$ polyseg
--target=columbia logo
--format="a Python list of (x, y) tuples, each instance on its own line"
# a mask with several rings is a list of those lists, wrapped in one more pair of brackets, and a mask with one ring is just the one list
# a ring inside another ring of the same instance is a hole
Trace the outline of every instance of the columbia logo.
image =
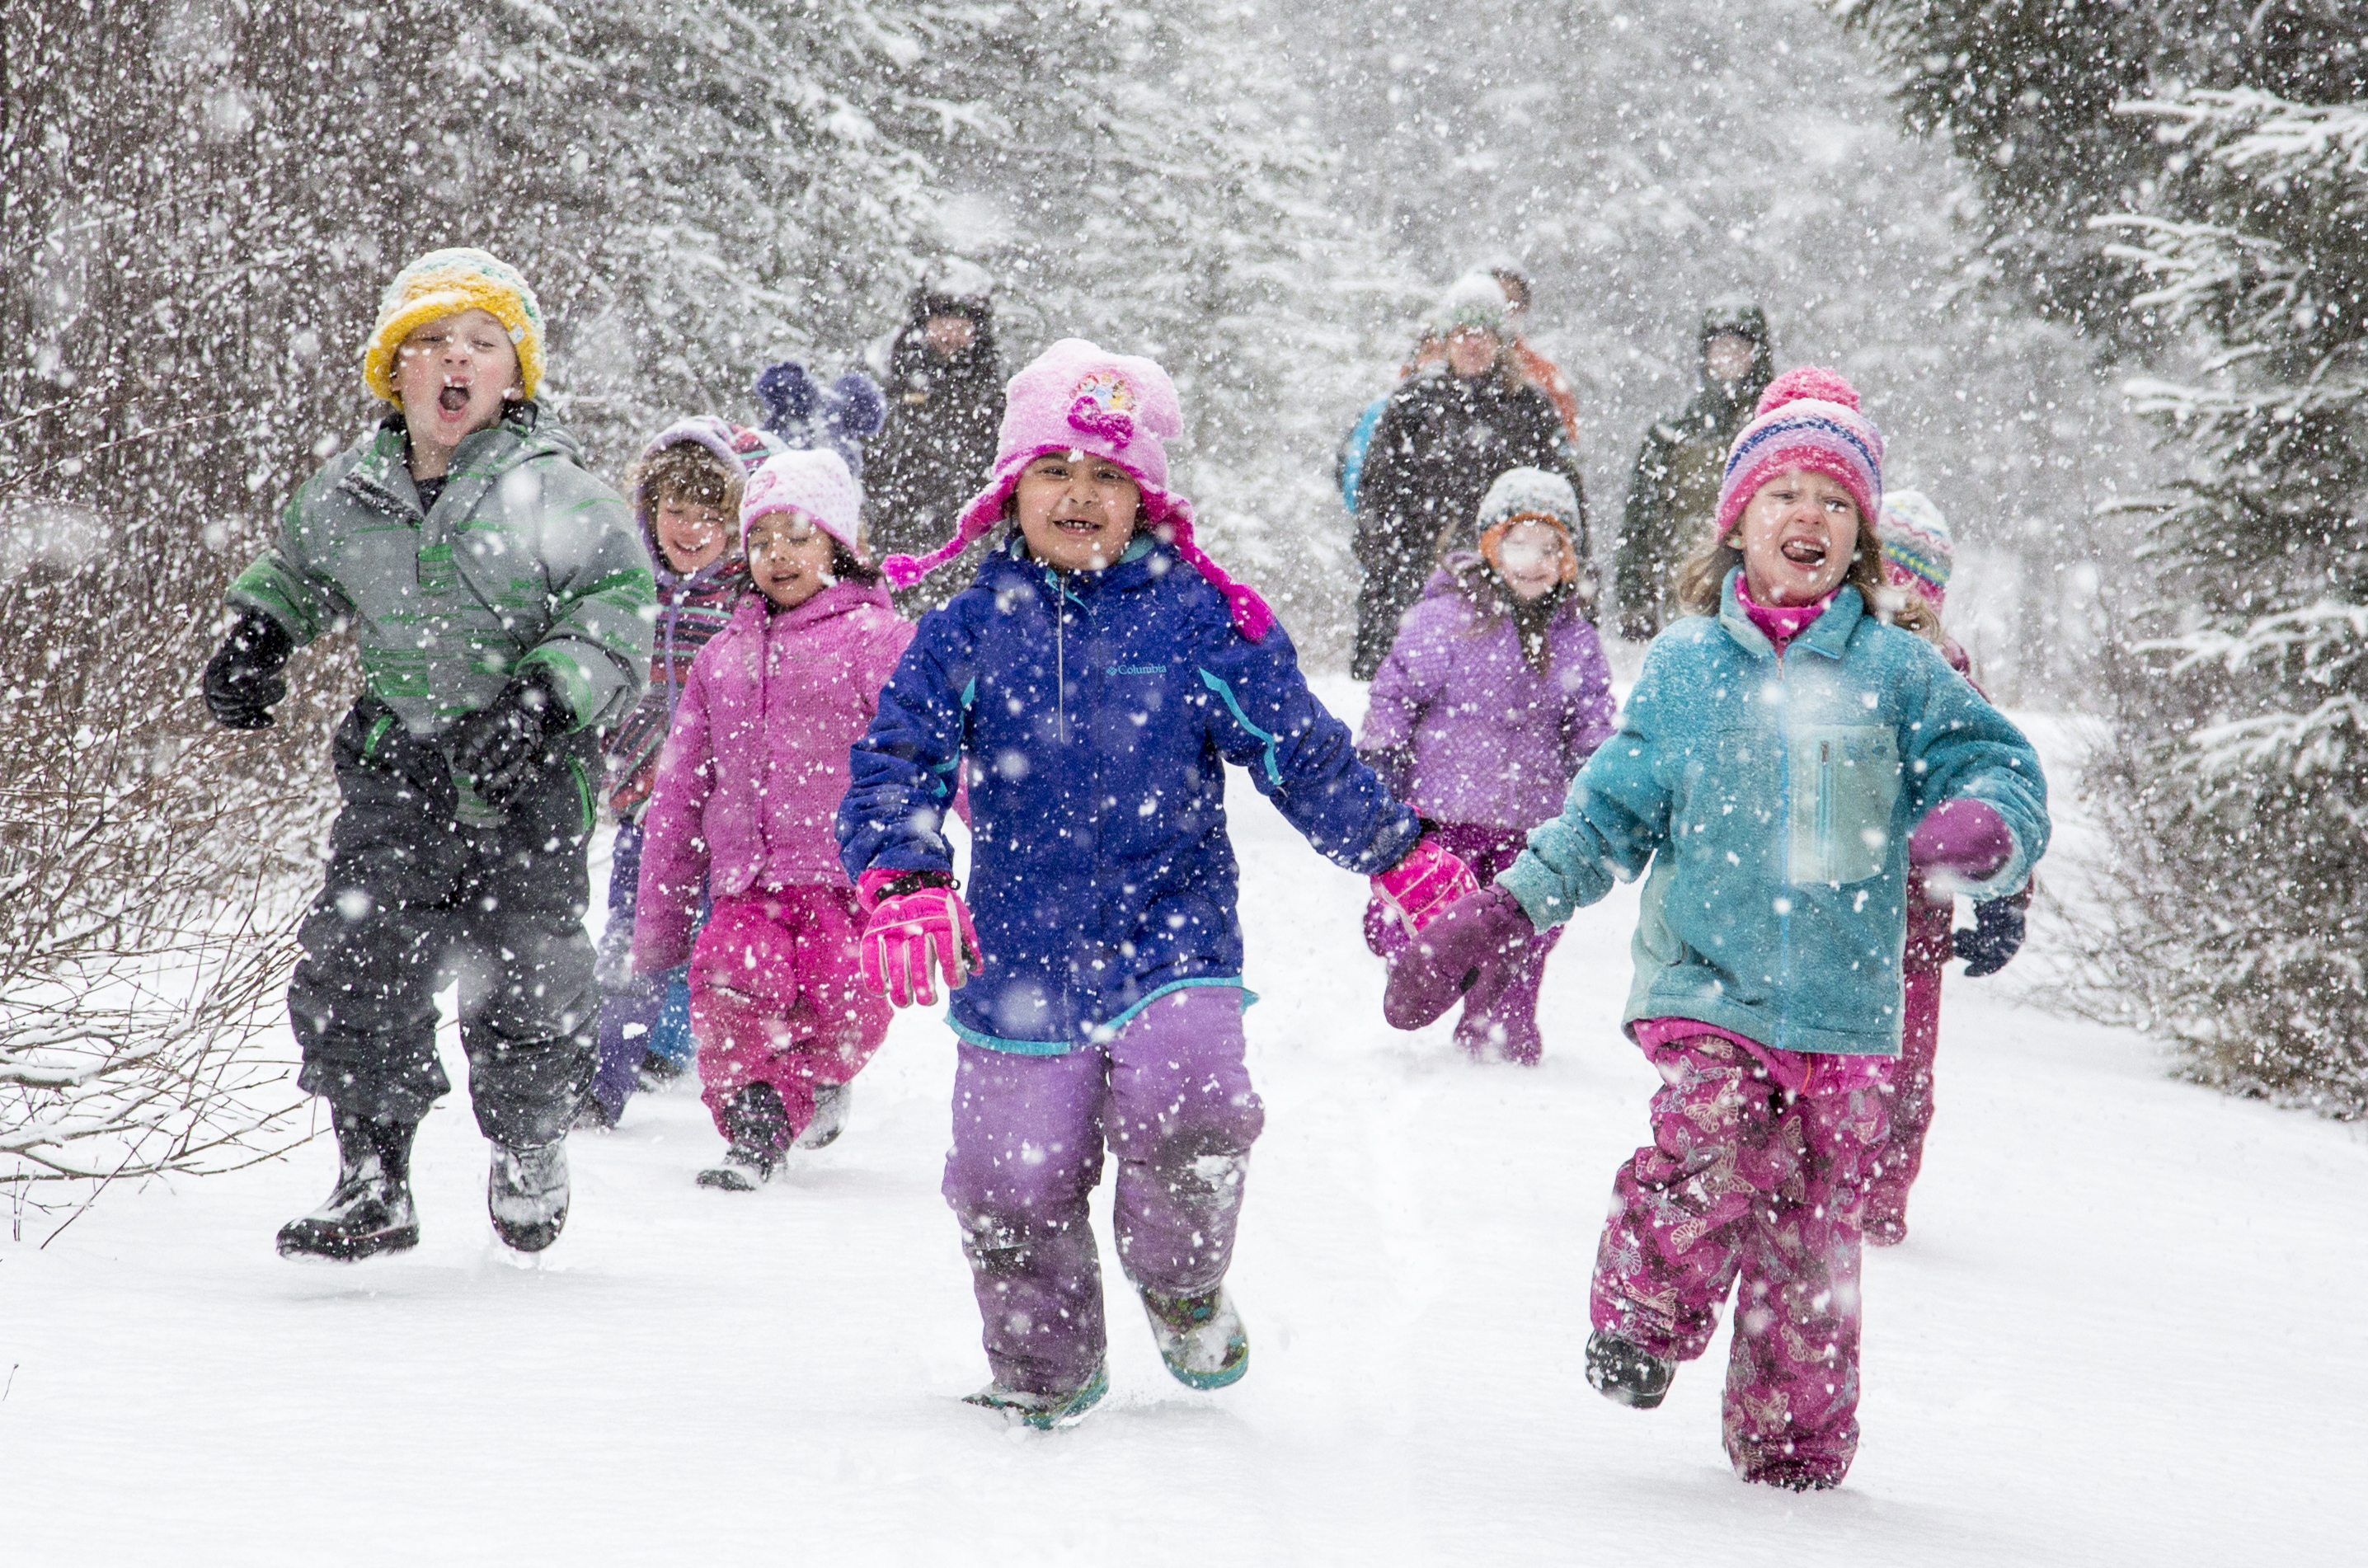
[(1166, 673), (1166, 665), (1113, 665), (1109, 667), (1107, 673), (1112, 676), (1162, 675)]

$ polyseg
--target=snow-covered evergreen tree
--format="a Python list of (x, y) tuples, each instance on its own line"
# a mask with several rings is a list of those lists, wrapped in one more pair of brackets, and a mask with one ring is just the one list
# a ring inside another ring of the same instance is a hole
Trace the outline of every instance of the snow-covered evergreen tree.
[(1975, 279), (2000, 284), (2041, 316), (2068, 323), (2108, 345), (2143, 347), (2155, 343), (2145, 311), (2129, 309), (2135, 285), (2089, 221), (2118, 211), (2146, 210), (2164, 156), (2148, 123), (2116, 114), (2117, 105), (2157, 92), (2247, 86), (2309, 102), (2342, 101), (2368, 88), (2368, 20), (2350, 0), (2190, 0), (2169, 6), (2115, 0), (1829, 0), (1833, 14), (1869, 35), (1895, 64), (1895, 93), (1911, 131), (1946, 137), (1979, 194), (1969, 205), (1983, 242), (1969, 268)]
[(2134, 381), (2131, 392), (2184, 460), (2181, 476), (2146, 507), (2160, 588), (2150, 654), (2161, 676), (2139, 711), (2159, 724), (2152, 744), (2130, 749), (2101, 804), (2140, 855), (2130, 863), (2115, 934), (2138, 960), (2123, 978), (2151, 1014), (2194, 1047), (2201, 1072), (2227, 1085), (2303, 1099), (2348, 1115), (2368, 1114), (2368, 105), (2307, 106), (2257, 91), (2196, 92), (2140, 107), (2169, 149), (2155, 213), (2106, 224), (2146, 286), (2132, 303), (2206, 350), (2195, 380)]
[(1002, 278), (1004, 337), (1012, 364), (1053, 338), (1075, 335), (1161, 360), (1177, 381), (1190, 426), (1178, 449), (1178, 483), (1195, 499), (1208, 547), (1269, 591), (1294, 634), (1322, 653), (1340, 648), (1354, 602), (1345, 523), (1332, 483), (1333, 448), (1365, 397), (1387, 334), (1417, 296), (1410, 283), (1329, 201), (1336, 163), (1277, 44), (1281, 17), (1227, 0), (1194, 0), (1145, 9), (1065, 0), (1029, 0), (1012, 8), (993, 55), (975, 61), (969, 79), (992, 83), (985, 132), (944, 153), (942, 232)]

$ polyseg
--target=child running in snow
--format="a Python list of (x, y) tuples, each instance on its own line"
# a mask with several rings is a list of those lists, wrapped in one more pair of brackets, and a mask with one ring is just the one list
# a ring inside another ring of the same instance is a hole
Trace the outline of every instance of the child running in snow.
[[(1117, 1244), (1169, 1371), (1191, 1387), (1224, 1387), (1247, 1371), (1247, 1339), (1223, 1287), (1262, 1107), (1245, 1070), (1243, 954), (1224, 802), (1224, 762), (1235, 763), (1326, 858), (1369, 874), (1417, 928), (1471, 878), (1354, 755), (1349, 733), (1307, 690), (1291, 642), (1258, 595), (1228, 578), (1194, 543), (1190, 504), (1168, 489), (1164, 443), (1182, 427), (1175, 390), (1157, 364), (1064, 339), (1011, 380), (991, 483), (962, 513), (954, 538), (927, 557), (885, 562), (891, 580), (909, 585), (1008, 521), (973, 585), (925, 619), (852, 759), (853, 783), (838, 815), (843, 860), (870, 909), (863, 973), (896, 1005), (934, 1003), (936, 974), (952, 990), (950, 1022), (960, 1040), (945, 1194), (961, 1221), (994, 1381), (971, 1400), (1039, 1428), (1076, 1420), (1107, 1391), (1103, 1298), (1087, 1206), (1108, 1148), (1117, 1154)], [(957, 892), (941, 820), (965, 771), (974, 829), (968, 902)]]
[(1643, 1408), (1661, 1402), (1676, 1367), (1707, 1348), (1721, 1304), (1741, 1278), (1724, 1411), (1725, 1449), (1745, 1480), (1804, 1490), (1839, 1484), (1857, 1447), (1860, 1226), (1868, 1165), (1884, 1136), (1883, 1077), (1899, 1050), (1908, 858), (1959, 877), (1979, 898), (2011, 893), (2044, 849), (2049, 825), (2038, 759), (2026, 741), (1917, 634), (1930, 611), (1907, 597), (1889, 626), (1869, 612), (1886, 596), (1873, 521), (1880, 516), (1882, 438), (1842, 377), (1809, 368), (1777, 379), (1730, 449), (1713, 533), (1680, 574), (1687, 617), (1655, 639), (1617, 732), (1575, 779), (1563, 812), (1493, 885), (1440, 915), (1401, 959), (1389, 992), (1392, 1021), (1413, 1028), (1440, 1015), (1463, 988), (1490, 996), (1536, 935), (1648, 869), (1624, 1023), (1665, 1080), (1652, 1105), (1653, 1140), (1621, 1167), (1595, 1267), (1587, 1377), (1609, 1399)]
[(747, 473), (784, 448), (775, 437), (700, 415), (669, 426), (650, 443), (627, 474), (627, 490), (655, 570), (657, 601), (649, 684), (639, 704), (611, 733), (605, 748), (609, 802), (618, 824), (612, 851), (607, 924), (600, 940), (596, 975), (603, 991), (599, 1027), (600, 1062), (579, 1119), (591, 1126), (612, 1127), (642, 1078), (663, 1080), (678, 1075), (692, 1059), (687, 968), (646, 976), (632, 971), (632, 946), (645, 812), (664, 745), (696, 655), (725, 627), (748, 585), (747, 566), (738, 548), (737, 515)]
[(304, 484), (285, 509), (277, 540), (229, 589), (239, 620), (205, 671), (205, 697), (218, 723), (260, 728), (286, 690), (279, 672), (295, 649), (342, 625), (357, 642), (366, 687), (332, 743), (341, 805), (330, 831), (324, 888), (298, 931), (303, 952), (289, 988), (290, 1022), (304, 1059), (300, 1086), (328, 1100), (341, 1160), (336, 1186), (322, 1208), (281, 1228), (279, 1253), (351, 1260), (416, 1245), (419, 1230), (407, 1172), (416, 1125), (450, 1085), (437, 1056), (437, 991), (458, 971), (461, 1039), (479, 1128), (493, 1143), (487, 1210), (509, 1247), (539, 1252), (561, 1234), (570, 1194), (564, 1142), (595, 1065), (594, 953), (584, 931), (599, 733), (636, 705), (650, 660), (651, 563), (628, 510), (534, 402), (543, 370), (543, 323), (532, 292), (516, 270), (479, 249), (429, 252), (401, 271), (384, 294), (363, 358), (363, 381), (392, 412)]
[[(1928, 878), (1926, 866), (1911, 857), (1907, 884), (1907, 932), (1903, 961), (1904, 1006), (1902, 1051), (1886, 1084), (1888, 1132), (1871, 1162), (1862, 1230), (1870, 1245), (1893, 1245), (1905, 1239), (1907, 1198), (1920, 1168), (1924, 1142), (1932, 1119), (1940, 997), (1944, 967), (1952, 956), (1965, 959), (1967, 977), (1979, 978), (2000, 971), (2021, 948), (2032, 883), (2009, 897), (1976, 902), (1975, 929), (1953, 931), (1954, 900), (1944, 877)], [(1971, 681), (1971, 661), (1960, 643), (1938, 628), (1952, 562), (1952, 537), (1941, 512), (1921, 492), (1902, 489), (1885, 494), (1879, 531), (1886, 581), (1896, 589), (1918, 595), (1932, 610), (1939, 647), (1952, 667)]]
[[(659, 764), (646, 819), (632, 948), (636, 970), (655, 974), (688, 962), (691, 1029), (697, 1040), (704, 1101), (729, 1145), (722, 1162), (698, 1175), (700, 1187), (749, 1191), (771, 1178), (790, 1147), (819, 1147), (836, 1138), (848, 1113), (848, 1084), (880, 1046), (892, 1012), (856, 984), (862, 912), (838, 860), (833, 816), (848, 784), (848, 751), (871, 723), (883, 683), (915, 632), (895, 612), (859, 540), (860, 492), (842, 458), (827, 450), (788, 451), (768, 459), (749, 480), (739, 507), (742, 542), (754, 588), (694, 662)], [(703, 890), (712, 896), (712, 914), (692, 939)]]
[[(1477, 510), (1478, 551), (1452, 551), (1401, 628), (1373, 682), (1358, 752), (1479, 879), (1489, 880), (1513, 864), (1529, 830), (1556, 814), (1572, 776), (1611, 733), (1614, 709), (1607, 665), (1587, 608), (1586, 583), (1573, 540), (1580, 526), (1577, 494), (1562, 476), (1527, 467), (1510, 470), (1495, 480)], [(1558, 928), (1527, 946), (1509, 983), (1489, 1007), (1467, 1006), (1456, 1028), (1456, 1042), (1476, 1059), (1495, 1058), (1534, 1065), (1543, 1051), (1536, 1013), (1540, 980)], [(1377, 955), (1393, 956), (1405, 942), (1404, 929), (1378, 899), (1367, 908), (1366, 942)]]

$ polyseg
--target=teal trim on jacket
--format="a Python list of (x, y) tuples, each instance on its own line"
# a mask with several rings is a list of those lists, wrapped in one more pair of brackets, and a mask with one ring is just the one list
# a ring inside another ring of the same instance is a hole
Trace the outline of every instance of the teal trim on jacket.
[(1575, 778), (1560, 816), (1534, 830), (1519, 861), (1499, 878), (1542, 930), (1650, 869), (1633, 949), (1636, 973), (1622, 1021), (1665, 1017), (1694, 1018), (1781, 1050), (1893, 1056), (1900, 1046), (1907, 838), (1925, 812), (1950, 798), (1975, 798), (1997, 810), (2014, 843), (2008, 863), (1971, 893), (1995, 899), (2021, 889), (2046, 846), (2050, 826), (2040, 760), (2025, 738), (1919, 637), (1867, 617), (1858, 590), (1849, 587), (1781, 655), (1737, 606), (1731, 574), (1719, 617), (1685, 619), (1655, 640), (1615, 733)]
[(1011, 1054), (1040, 1056), (1063, 1055), (1091, 1045), (1107, 1044), (1138, 1015), (1162, 997), (1187, 988), (1228, 987), (1240, 991), (1240, 1007), (1245, 1010), (1260, 998), (1245, 985), (1241, 976), (1201, 976), (1178, 980), (1157, 988), (1106, 1023), (1096, 1027), (1087, 1041), (1062, 1040), (1017, 1040), (994, 1036), (967, 1026), (949, 1011), (948, 1025), (963, 1041), (990, 1050)]

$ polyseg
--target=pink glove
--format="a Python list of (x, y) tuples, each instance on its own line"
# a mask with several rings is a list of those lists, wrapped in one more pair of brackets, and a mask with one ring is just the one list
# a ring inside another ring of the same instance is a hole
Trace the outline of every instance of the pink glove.
[(1910, 862), (1926, 869), (1928, 883), (1942, 893), (1951, 892), (1950, 881), (1980, 882), (1996, 874), (2008, 861), (2014, 848), (2011, 835), (1997, 812), (1984, 801), (1961, 796), (1946, 801), (1930, 811), (1911, 834), (1908, 846)]
[(1477, 881), (1461, 859), (1426, 835), (1394, 868), (1370, 878), (1373, 894), (1395, 914), (1409, 933), (1418, 933), (1446, 906), (1477, 891)]
[(942, 971), (949, 993), (965, 983), (967, 976), (983, 969), (983, 957), (970, 913), (952, 886), (926, 886), (882, 899), (883, 888), (912, 874), (891, 872), (875, 883), (876, 872), (867, 872), (859, 884), (859, 899), (872, 910), (860, 949), (859, 978), (866, 988), (885, 996), (894, 1006), (937, 1004), (933, 973)]

